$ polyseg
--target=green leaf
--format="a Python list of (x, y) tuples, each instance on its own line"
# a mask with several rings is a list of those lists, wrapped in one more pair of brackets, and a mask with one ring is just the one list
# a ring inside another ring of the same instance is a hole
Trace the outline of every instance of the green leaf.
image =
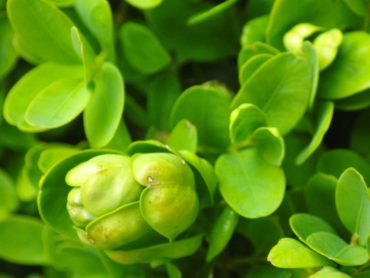
[(152, 74), (157, 72), (168, 66), (171, 61), (171, 58), (165, 49), (152, 31), (144, 26), (133, 22), (129, 22), (122, 25), (119, 33), (122, 41), (124, 54), (131, 65), (142, 74)]
[(319, 267), (327, 265), (331, 265), (332, 263), (324, 257), (311, 250), (298, 241), (294, 239), (288, 238), (283, 238), (273, 247), (268, 255), (267, 260), (271, 262), (275, 266), (281, 268), (306, 268)]
[(190, 26), (187, 24), (189, 18), (193, 15), (213, 7), (214, 5), (205, 1), (194, 2), (181, 0), (173, 0), (169, 1), (163, 1), (163, 3), (154, 9), (148, 10), (145, 14), (146, 19), (150, 28), (157, 34), (160, 40), (168, 50), (174, 51), (179, 60), (211, 61), (231, 55), (234, 55), (238, 50), (238, 42), (239, 30), (236, 30), (234, 23), (235, 17), (232, 13), (226, 13), (222, 16), (213, 17), (212, 20), (208, 20), (196, 25)]
[(195, 25), (211, 19), (217, 16), (221, 16), (237, 2), (239, 0), (225, 0), (225, 1), (219, 4), (212, 7), (213, 8), (207, 9), (207, 10), (194, 15), (189, 18), (187, 22), (190, 25)]
[(111, 62), (115, 62), (115, 53), (113, 35), (113, 24), (112, 13), (109, 4), (108, 0), (75, 0), (75, 4), (76, 10), (83, 21), (92, 33), (98, 40), (102, 49), (108, 56)]
[(12, 179), (6, 172), (1, 169), (0, 170), (0, 218), (14, 211), (15, 211), (18, 206), (18, 200), (16, 192), (15, 187), (14, 181)]
[(198, 132), (199, 148), (204, 148), (206, 152), (208, 147), (212, 151), (223, 149), (227, 147), (229, 143), (228, 132), (229, 107), (231, 98), (229, 92), (221, 86), (205, 83), (207, 84), (192, 86), (183, 92), (176, 102), (172, 110), (171, 117), (171, 122), (173, 127), (179, 120), (186, 119), (196, 126)]
[[(337, 180), (334, 176), (328, 175), (321, 173), (317, 173), (309, 179), (305, 188), (304, 187), (305, 193), (304, 191), (305, 203), (309, 213), (313, 214), (320, 217), (329, 223), (338, 230), (342, 231), (343, 227), (337, 213), (335, 205), (335, 192)], [(322, 204), (326, 204), (324, 209)]]
[(179, 152), (182, 158), (193, 168), (197, 186), (196, 187), (197, 192), (198, 190), (198, 195), (200, 199), (200, 204), (201, 208), (203, 207), (207, 207), (213, 204), (214, 197), (216, 190), (218, 181), (216, 176), (214, 172), (213, 166), (205, 159), (199, 157), (195, 154), (185, 150)]
[(182, 90), (180, 82), (178, 78), (175, 74), (168, 72), (164, 73), (154, 77), (154, 79), (150, 82), (148, 90), (147, 109), (150, 122), (158, 128), (158, 129), (167, 131), (170, 130), (170, 116), (171, 110), (175, 103), (177, 98), (180, 94)]
[(312, 69), (313, 75), (312, 73), (311, 86), (311, 91), (308, 106), (309, 104), (309, 108), (312, 108), (314, 104), (317, 92), (318, 83), (319, 79), (319, 72), (320, 74), (319, 67), (319, 63), (317, 55), (315, 50), (311, 43), (310, 43), (306, 41), (303, 45), (302, 49), (302, 53), (305, 57), (309, 63)]
[(158, 153), (156, 152), (163, 153), (169, 153), (173, 152), (169, 149), (169, 146), (155, 140), (139, 140), (132, 142), (129, 146), (126, 153), (129, 155), (133, 155), (137, 153)]
[(365, 182), (360, 173), (353, 168), (348, 168), (340, 177), (337, 184), (335, 198), (336, 207), (340, 218), (346, 228), (354, 234), (359, 236), (360, 244), (364, 245), (365, 244), (370, 233), (370, 202), (368, 190)]
[(240, 41), (241, 41), (241, 46), (243, 47), (249, 44), (251, 44), (258, 41), (264, 42), (265, 41), (265, 37), (266, 29), (268, 21), (268, 17), (267, 15), (265, 16), (261, 16), (248, 21), (247, 21), (242, 30)]
[(10, 0), (6, 2), (9, 19), (15, 32), (25, 46), (27, 50), (33, 53), (39, 60), (64, 64), (79, 64), (80, 60), (74, 51), (72, 46), (72, 42), (70, 36), (70, 31), (73, 25), (69, 18), (54, 6), (54, 5), (42, 0)]
[(212, 228), (211, 233), (209, 239), (209, 245), (207, 253), (207, 258), (206, 258), (208, 262), (212, 260), (221, 253), (228, 243), (233, 235), (235, 229), (239, 218), (238, 214), (228, 207), (225, 207), (222, 212), (217, 218)]
[(200, 246), (202, 241), (202, 235), (198, 235), (192, 237), (176, 241), (169, 243), (160, 244), (139, 249), (127, 250), (118, 250), (106, 251), (106, 254), (113, 260), (122, 264), (146, 263), (160, 259), (174, 259), (183, 257), (188, 256), (196, 252)]
[(255, 150), (252, 148), (241, 151), (222, 155), (217, 161), (215, 168), (216, 174), (219, 180), (220, 192), (225, 200), (232, 209), (242, 216), (248, 218), (256, 218), (266, 216), (270, 214), (276, 210), (282, 202), (285, 190), (285, 178), (282, 169), (264, 161)]
[[(40, 94), (52, 87), (56, 87), (65, 80), (74, 80), (78, 78), (83, 78), (83, 69), (79, 66), (68, 66), (52, 64), (47, 63), (39, 66), (33, 69), (23, 76), (12, 88), (6, 98), (4, 105), (4, 117), (10, 124), (15, 125), (22, 130), (30, 132), (41, 131), (46, 128), (40, 127), (35, 127), (26, 122), (25, 115), (32, 101)], [(72, 83), (68, 81), (64, 84)], [(52, 97), (49, 101), (53, 101)]]
[(180, 269), (174, 264), (170, 263), (166, 263), (166, 270), (169, 277), (170, 278), (182, 278), (182, 275)]
[(283, 39), (284, 45), (286, 49), (295, 53), (300, 53), (305, 39), (311, 36), (315, 33), (321, 30), (321, 27), (308, 23), (300, 23), (296, 25), (286, 33), (284, 35)]
[(362, 110), (369, 107), (370, 105), (370, 90), (368, 89), (364, 91), (348, 97), (341, 99), (335, 101), (335, 106), (337, 110), (353, 111)]
[(315, 49), (318, 57), (319, 66), (320, 70), (323, 70), (329, 66), (335, 59), (337, 55), (339, 45), (342, 43), (343, 33), (338, 29), (336, 28), (325, 32), (316, 37), (313, 43)]
[(151, 9), (156, 7), (161, 4), (163, 0), (126, 0), (126, 2), (135, 7), (141, 9)]
[(79, 150), (70, 146), (66, 145), (61, 145), (59, 146), (52, 146), (42, 151), (38, 160), (38, 166), (40, 170), (44, 173), (45, 173), (52, 167), (59, 162), (72, 155), (77, 153)]
[(167, 143), (171, 148), (178, 151), (185, 150), (190, 151), (188, 152), (196, 153), (198, 137), (197, 139), (197, 131), (194, 125), (190, 124), (192, 123), (185, 119), (180, 121), (179, 121), (171, 132), (168, 138)]
[(291, 228), (295, 234), (302, 242), (306, 242), (307, 238), (312, 234), (316, 233), (317, 232), (326, 232), (335, 234), (335, 231), (330, 225), (320, 218), (316, 216), (305, 213), (297, 213), (290, 217), (289, 221)]
[(301, 151), (297, 157), (296, 162), (299, 165), (305, 162), (320, 145), (328, 129), (329, 129), (334, 112), (334, 104), (328, 101), (322, 103), (319, 108), (318, 112), (316, 126), (314, 134), (309, 144)]
[(370, 36), (368, 33), (360, 31), (345, 33), (342, 44), (339, 48), (338, 55), (335, 61), (324, 71), (320, 77), (319, 94), (321, 97), (329, 99), (339, 99), (351, 96), (364, 90), (370, 88)]
[(130, 135), (126, 125), (122, 119), (119, 124), (117, 129), (112, 139), (105, 147), (109, 149), (113, 149), (118, 150), (125, 153), (128, 147), (132, 142), (131, 135)]
[(370, 184), (370, 163), (364, 158), (355, 152), (350, 150), (344, 149), (334, 149), (325, 152), (321, 155), (319, 160), (317, 164), (317, 171), (325, 173), (334, 176), (338, 178), (347, 168), (352, 167), (354, 168), (362, 174), (367, 184)]
[(322, 269), (315, 273), (309, 276), (309, 278), (351, 278), (351, 276), (337, 270), (337, 269), (330, 267), (323, 267)]
[(283, 139), (276, 128), (262, 127), (256, 130), (254, 134), (253, 139), (255, 143), (255, 147), (259, 155), (267, 162), (273, 165), (277, 166), (281, 166), (285, 153), (285, 145)]
[(297, 2), (292, 2), (289, 0), (280, 0), (275, 1), (271, 12), (267, 29), (267, 42), (280, 49), (283, 45), (282, 36), (295, 25), (302, 22), (315, 24), (315, 25), (328, 28), (332, 28), (336, 27), (342, 29), (361, 28), (362, 23), (361, 18), (357, 17), (340, 1), (323, 0), (319, 2), (308, 0), (304, 0)]
[(54, 128), (59, 127), (73, 120), (83, 111), (89, 100), (91, 94), (89, 90), (85, 88), (83, 82), (79, 79), (61, 79), (51, 85), (43, 90), (32, 100), (27, 108), (25, 115), (26, 122), (33, 126), (40, 128)]
[(56, 5), (57, 6), (62, 7), (66, 7), (73, 6), (75, 2), (75, 0), (46, 0)]
[(275, 55), (279, 54), (279, 51), (273, 47), (268, 44), (258, 41), (251, 44), (248, 44), (244, 46), (243, 47), (240, 51), (238, 57), (238, 69), (241, 69), (244, 64), (253, 57), (259, 55), (264, 54)]
[(242, 145), (249, 142), (256, 129), (267, 125), (267, 121), (265, 113), (256, 106), (252, 104), (245, 103), (240, 106), (231, 112), (230, 119), (229, 130), (231, 142), (237, 145)]
[(9, 23), (8, 20), (4, 19), (0, 19), (0, 46), (1, 44), (0, 53), (0, 77), (5, 76), (14, 66), (17, 60), (17, 56), (16, 52), (12, 43), (13, 36), (13, 32)]
[[(289, 132), (298, 122), (303, 115), (307, 107), (311, 91), (312, 68), (307, 61), (291, 53), (282, 53), (272, 58), (261, 66), (258, 70), (241, 88), (233, 101), (232, 106), (234, 108), (244, 103), (251, 103), (255, 105), (265, 112), (267, 116), (269, 126), (277, 127), (282, 134)], [(293, 101), (295, 105), (291, 105)]]
[(41, 221), (35, 218), (24, 216), (10, 216), (7, 218), (0, 220), (0, 258), (9, 262), (27, 265), (40, 265), (47, 264), (48, 260), (44, 252), (44, 247), (42, 239), (42, 235), (43, 225)]
[(91, 77), (93, 74), (94, 67), (97, 67), (94, 65), (95, 61), (95, 54), (90, 45), (89, 44), (80, 33), (78, 29), (74, 26), (71, 29), (71, 34), (72, 44), (75, 51), (78, 56), (79, 56), (82, 63), (84, 67), (85, 77), (85, 83), (87, 84), (91, 81)]
[(123, 114), (125, 94), (124, 83), (121, 73), (113, 64), (107, 62), (102, 65), (101, 71), (97, 75), (95, 79), (95, 88), (91, 98), (84, 112), (84, 127), (87, 138), (92, 147), (102, 147), (108, 144), (113, 138)]
[(241, 85), (245, 84), (252, 75), (266, 62), (271, 58), (274, 56), (270, 54), (258, 54), (253, 56), (245, 62), (242, 66), (239, 71), (239, 82)]
[(19, 57), (23, 58), (25, 60), (31, 64), (35, 65), (43, 63), (44, 61), (43, 59), (39, 57), (37, 53), (31, 52), (33, 51), (27, 48), (27, 43), (24, 42), (18, 34), (14, 34), (13, 39), (13, 45)]
[(307, 243), (309, 247), (313, 249), (317, 252), (341, 265), (348, 266), (354, 266), (361, 265), (367, 262), (369, 258), (368, 254), (366, 249), (362, 247), (350, 245), (346, 243), (343, 239), (332, 233), (324, 232), (318, 232), (310, 235), (307, 239)]

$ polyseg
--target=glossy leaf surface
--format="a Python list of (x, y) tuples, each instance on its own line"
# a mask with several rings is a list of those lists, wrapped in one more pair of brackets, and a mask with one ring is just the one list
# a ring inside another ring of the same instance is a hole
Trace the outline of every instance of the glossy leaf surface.
[[(43, 130), (43, 127), (35, 127), (30, 125), (26, 120), (26, 113), (33, 100), (46, 90), (50, 91), (50, 86), (55, 88), (51, 90), (51, 94), (56, 92), (64, 87), (68, 84), (72, 87), (71, 80), (76, 80), (75, 83), (77, 83), (76, 78), (80, 77), (82, 81), (83, 75), (83, 69), (79, 66), (66, 66), (46, 63), (35, 68), (22, 77), (13, 87), (6, 98), (4, 105), (4, 115), (6, 120), (10, 123), (16, 126), (22, 130), (33, 131), (39, 131)], [(54, 103), (54, 105), (59, 105), (64, 103)], [(49, 99), (49, 101), (53, 102), (54, 98)], [(43, 98), (49, 96), (45, 93)], [(76, 103), (75, 105), (77, 108), (80, 104)], [(71, 91), (66, 90), (67, 94)], [(85, 92), (81, 93), (85, 96)]]
[[(283, 53), (272, 58), (261, 66), (255, 74), (242, 86), (232, 104), (234, 108), (244, 103), (251, 103), (255, 105), (265, 112), (270, 126), (277, 127), (282, 134), (289, 132), (297, 123), (303, 115), (304, 112), (307, 107), (310, 93), (312, 70), (307, 61), (290, 53)], [(296, 105), (290, 105), (293, 101)]]
[(370, 80), (369, 76), (370, 70), (370, 35), (364, 32), (359, 31), (347, 33), (344, 37), (343, 41), (338, 51), (338, 57), (326, 71), (322, 75), (318, 93), (324, 98), (331, 99), (339, 99), (353, 95), (369, 88), (370, 84)]
[(152, 74), (157, 72), (166, 67), (170, 63), (171, 59), (165, 48), (161, 44), (152, 31), (146, 27), (132, 22), (124, 24), (121, 28), (120, 33), (123, 46), (123, 50), (126, 57), (129, 62), (135, 69), (144, 74)]
[(360, 244), (365, 244), (370, 233), (370, 200), (366, 184), (360, 173), (353, 168), (349, 168), (339, 177), (336, 189), (335, 198), (337, 210), (340, 218), (348, 230), (359, 236)]
[(311, 250), (298, 241), (294, 239), (288, 238), (283, 238), (272, 248), (268, 256), (268, 259), (274, 266), (284, 268), (304, 268), (319, 267), (327, 265), (331, 265), (330, 261), (324, 257)]
[(207, 261), (210, 261), (218, 255), (224, 249), (231, 238), (234, 232), (236, 226), (238, 222), (238, 215), (233, 210), (228, 207), (226, 207), (219, 216), (216, 221), (213, 227), (210, 235), (209, 244), (209, 248), (207, 252)]
[(365, 248), (358, 246), (349, 245), (342, 239), (336, 235), (326, 232), (318, 232), (310, 235), (307, 239), (307, 244), (313, 249), (317, 252), (341, 265), (348, 266), (354, 266), (363, 264), (369, 260), (369, 257)]
[(242, 151), (222, 155), (217, 161), (215, 170), (219, 180), (221, 193), (225, 200), (233, 210), (244, 217), (251, 218), (256, 218), (269, 215), (278, 208), (282, 201), (285, 188), (285, 179), (283, 171), (278, 167), (265, 162), (254, 149), (247, 149)]
[(13, 27), (15, 32), (23, 43), (27, 45), (27, 51), (31, 52), (39, 59), (45, 62), (52, 62), (64, 64), (79, 64), (79, 59), (73, 49), (70, 35), (70, 31), (73, 25), (72, 21), (64, 14), (53, 5), (46, 1), (42, 0), (12, 0), (7, 2), (7, 7), (9, 19)]
[(87, 137), (92, 147), (102, 147), (108, 144), (112, 139), (117, 129), (123, 113), (125, 96), (124, 83), (122, 76), (118, 69), (111, 63), (107, 62), (102, 67), (95, 79), (95, 89), (87, 106), (84, 112), (84, 126)]
[(229, 144), (228, 131), (228, 120), (230, 111), (229, 108), (231, 98), (228, 92), (221, 86), (209, 84), (204, 84), (191, 87), (183, 92), (176, 102), (171, 114), (171, 119), (172, 125), (183, 119), (187, 119), (197, 128), (198, 134), (199, 146), (216, 149), (216, 150), (225, 148)]

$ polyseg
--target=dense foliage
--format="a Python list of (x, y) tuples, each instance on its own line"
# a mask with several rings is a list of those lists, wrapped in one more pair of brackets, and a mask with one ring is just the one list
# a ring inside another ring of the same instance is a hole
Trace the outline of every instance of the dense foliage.
[(301, 277), (321, 278), (370, 277), (370, 200), (368, 188), (370, 181), (370, 0), (110, 0), (0, 0), (0, 148), (0, 277), (171, 277), (246, 277), (250, 278)]

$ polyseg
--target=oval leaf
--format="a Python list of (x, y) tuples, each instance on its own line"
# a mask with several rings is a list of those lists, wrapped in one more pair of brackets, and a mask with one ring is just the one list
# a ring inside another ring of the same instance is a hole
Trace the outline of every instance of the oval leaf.
[(73, 25), (72, 21), (52, 4), (46, 1), (34, 0), (9, 0), (7, 3), (7, 10), (9, 18), (14, 30), (26, 47), (27, 49), (43, 61), (53, 62), (63, 64), (80, 64), (80, 59), (73, 49), (70, 35), (70, 31)]
[(362, 174), (367, 184), (370, 184), (370, 165), (368, 161), (357, 153), (353, 151), (345, 149), (334, 149), (325, 152), (321, 156), (317, 164), (317, 171), (334, 176), (338, 178), (347, 168), (352, 167), (354, 168)]
[(281, 268), (306, 268), (319, 267), (332, 264), (329, 260), (313, 251), (308, 248), (298, 241), (294, 239), (288, 238), (283, 238), (273, 247), (268, 255), (268, 260), (275, 266)]
[(370, 87), (370, 36), (367, 32), (358, 31), (356, 32), (351, 32), (344, 35), (342, 44), (339, 48), (337, 57), (333, 63), (324, 71), (320, 77), (319, 93), (321, 97), (329, 99), (338, 99), (350, 96), (360, 92)]
[(239, 71), (239, 82), (242, 86), (263, 64), (271, 58), (274, 56), (270, 54), (259, 54), (252, 57), (247, 61), (242, 66)]
[(197, 142), (198, 140), (197, 135), (197, 131), (194, 125), (191, 124), (188, 120), (184, 119), (177, 123), (177, 124), (171, 132), (168, 138), (167, 144), (173, 149), (178, 151), (185, 150), (189, 151), (190, 152), (195, 153), (197, 148)]
[(310, 65), (306, 60), (291, 53), (282, 53), (272, 58), (261, 66), (255, 74), (242, 86), (234, 100), (231, 107), (235, 108), (244, 103), (251, 103), (255, 105), (265, 112), (270, 126), (278, 128), (282, 134), (286, 134), (296, 125), (303, 115), (307, 107), (309, 98), (311, 93), (312, 69)]
[(307, 243), (309, 247), (313, 249), (317, 252), (341, 265), (348, 266), (354, 266), (361, 265), (367, 262), (369, 258), (367, 251), (364, 247), (349, 245), (342, 239), (336, 235), (331, 233), (325, 232), (319, 232), (310, 235), (307, 239)]
[(289, 220), (290, 226), (293, 231), (296, 235), (301, 241), (306, 242), (306, 239), (312, 234), (318, 232), (327, 232), (335, 234), (334, 230), (330, 225), (320, 218), (313, 215), (308, 214), (304, 213), (299, 213), (292, 216), (291, 216)]
[(144, 74), (152, 74), (164, 68), (169, 65), (171, 58), (164, 47), (161, 44), (153, 32), (144, 26), (133, 22), (128, 22), (123, 25), (120, 30), (120, 34), (123, 46), (123, 51), (128, 61), (135, 69)]
[(219, 180), (220, 191), (223, 197), (233, 210), (244, 217), (249, 218), (256, 218), (266, 216), (272, 213), (278, 208), (282, 201), (285, 190), (285, 178), (282, 169), (266, 162), (260, 157), (256, 151), (252, 148), (237, 152), (222, 155), (216, 162), (215, 170)]
[(359, 235), (360, 244), (364, 245), (365, 244), (370, 233), (370, 202), (368, 190), (365, 182), (362, 176), (353, 168), (348, 168), (339, 178), (336, 188), (335, 201), (338, 213), (341, 220), (347, 229), (353, 233)]
[(59, 127), (75, 119), (83, 110), (87, 104), (90, 97), (90, 91), (86, 88), (84, 86), (80, 79), (62, 79), (55, 82), (43, 90), (32, 100), (27, 108), (25, 115), (25, 119), (31, 126), (35, 126), (39, 128), (54, 128)]
[(229, 129), (231, 141), (233, 144), (242, 145), (249, 142), (254, 132), (259, 128), (267, 125), (267, 119), (265, 113), (253, 104), (249, 104), (245, 103), (245, 104), (240, 105), (237, 109), (233, 110), (230, 116), (230, 120)]
[(239, 218), (238, 214), (228, 207), (226, 207), (218, 217), (215, 222), (212, 229), (209, 240), (209, 248), (207, 252), (207, 261), (209, 262), (219, 254), (226, 246), (233, 235), (235, 229)]
[(271, 165), (279, 166), (281, 165), (285, 154), (285, 145), (283, 139), (276, 128), (261, 127), (257, 129), (253, 136), (253, 139), (255, 143), (255, 147), (260, 156), (267, 162), (273, 164)]
[(113, 64), (106, 62), (102, 67), (95, 80), (95, 89), (89, 102), (84, 112), (84, 129), (89, 142), (92, 147), (102, 147), (108, 144), (112, 139), (118, 127), (120, 120), (121, 120), (124, 107), (124, 98), (125, 94), (124, 87), (124, 82), (121, 73)]
[(39, 127), (34, 127), (27, 123), (25, 119), (26, 110), (27, 110), (30, 104), (37, 96), (41, 92), (46, 88), (50, 86), (56, 86), (52, 84), (60, 82), (64, 79), (70, 78), (70, 77), (83, 79), (83, 68), (80, 66), (67, 66), (48, 63), (47, 64), (43, 64), (33, 69), (23, 76), (12, 88), (6, 98), (4, 105), (4, 114), (5, 118), (10, 124), (15, 125), (22, 130), (29, 131), (41, 131), (44, 129)]
[(93, 34), (98, 40), (103, 51), (106, 52), (109, 58), (112, 63), (115, 59), (115, 54), (113, 38), (113, 23), (112, 14), (108, 0), (75, 0), (75, 4), (76, 10), (83, 21)]
[(179, 120), (186, 119), (196, 126), (198, 132), (199, 146), (201, 148), (212, 148), (216, 150), (223, 149), (229, 145), (228, 131), (229, 107), (231, 98), (228, 92), (222, 87), (218, 85), (208, 84), (204, 84), (191, 87), (183, 92), (176, 102), (171, 114), (171, 122), (174, 126)]

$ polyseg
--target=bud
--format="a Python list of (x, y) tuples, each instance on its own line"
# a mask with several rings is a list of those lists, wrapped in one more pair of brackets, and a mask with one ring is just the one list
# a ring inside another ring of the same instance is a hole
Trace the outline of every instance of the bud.
[(199, 203), (195, 185), (194, 175), (191, 169), (183, 159), (172, 153), (142, 153), (129, 156), (114, 154), (106, 154), (97, 156), (72, 168), (66, 175), (66, 183), (72, 187), (67, 197), (67, 210), (70, 217), (76, 226), (77, 233), (83, 241), (102, 249), (115, 249), (155, 233), (172, 240), (191, 226), (197, 217), (199, 207)]

